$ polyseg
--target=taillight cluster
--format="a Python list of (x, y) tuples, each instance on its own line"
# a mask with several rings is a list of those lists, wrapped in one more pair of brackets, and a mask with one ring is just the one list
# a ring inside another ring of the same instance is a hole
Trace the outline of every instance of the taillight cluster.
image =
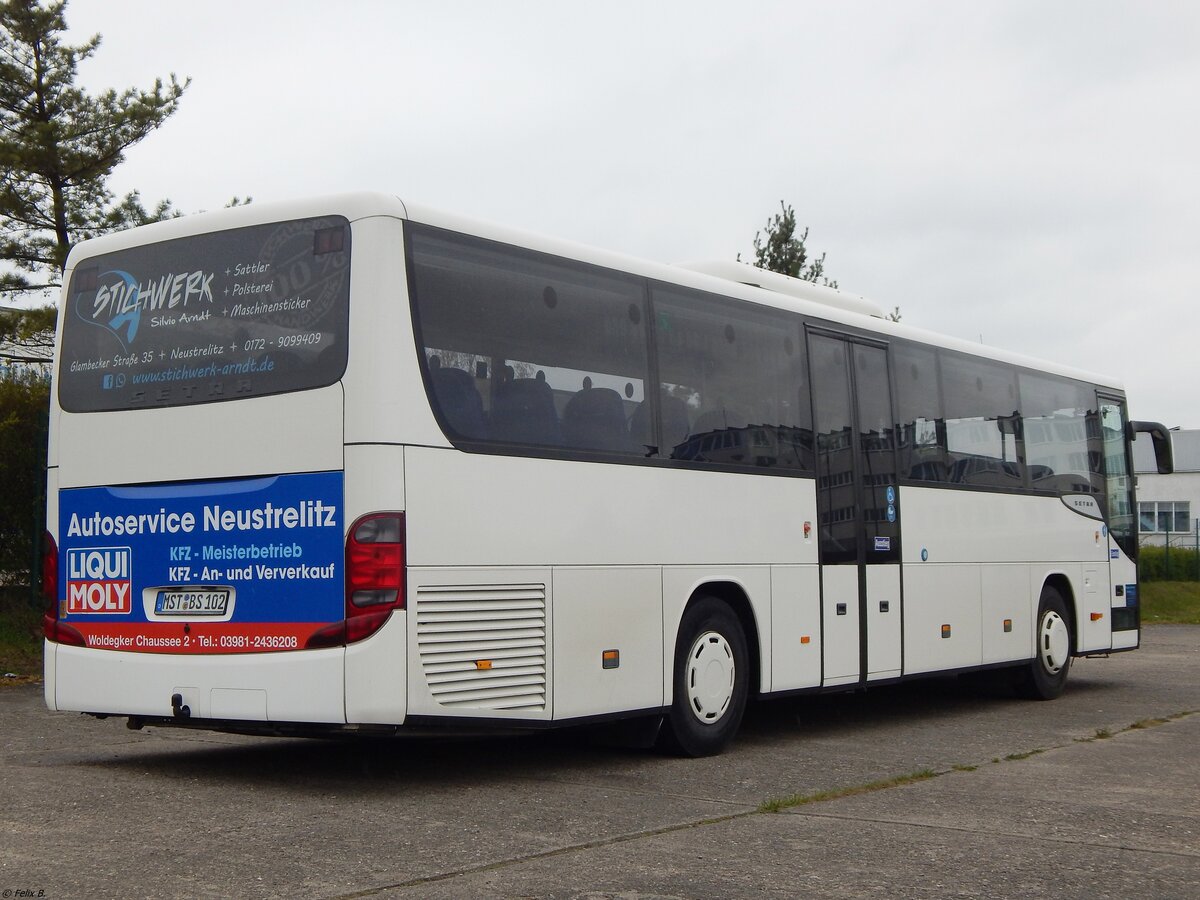
[(365, 515), (356, 520), (348, 531), (345, 553), (345, 620), (316, 631), (305, 644), (310, 649), (342, 645), (362, 640), (379, 630), (390, 616), (392, 610), (405, 608), (405, 521), (403, 513), (390, 512)]
[(43, 630), (45, 638), (52, 642), (84, 647), (85, 641), (82, 635), (73, 627), (59, 621), (58, 583), (59, 573), (58, 548), (52, 535), (47, 531), (44, 535), (42, 553), (42, 578), (41, 585), (42, 593), (47, 605), (43, 619)]

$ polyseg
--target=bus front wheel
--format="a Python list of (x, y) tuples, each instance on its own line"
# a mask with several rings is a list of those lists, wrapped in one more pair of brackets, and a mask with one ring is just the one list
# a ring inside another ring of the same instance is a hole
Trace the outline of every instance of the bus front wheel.
[(1042, 590), (1037, 621), (1035, 656), (1022, 674), (1017, 686), (1019, 695), (1030, 699), (1049, 700), (1057, 698), (1064, 691), (1071, 663), (1071, 637), (1070, 621), (1066, 603), (1059, 591), (1048, 584)]
[(669, 751), (692, 757), (715, 755), (727, 746), (739, 728), (746, 707), (749, 679), (747, 646), (743, 629), (736, 615), (728, 605), (716, 597), (705, 596), (688, 608), (681, 621), (674, 660), (674, 695), (669, 715), (661, 734), (661, 745)]

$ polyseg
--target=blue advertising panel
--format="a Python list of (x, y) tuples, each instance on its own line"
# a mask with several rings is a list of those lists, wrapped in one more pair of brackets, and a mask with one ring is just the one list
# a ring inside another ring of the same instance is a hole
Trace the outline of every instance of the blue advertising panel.
[(144, 652), (201, 653), (259, 652), (302, 648), (315, 630), (344, 618), (343, 472), (323, 472), (255, 478), (145, 486), (80, 488), (60, 491), (60, 618), (79, 630), (89, 647)]

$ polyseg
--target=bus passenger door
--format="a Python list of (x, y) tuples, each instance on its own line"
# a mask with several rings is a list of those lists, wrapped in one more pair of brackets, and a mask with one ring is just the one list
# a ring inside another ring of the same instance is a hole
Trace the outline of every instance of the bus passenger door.
[(900, 524), (891, 396), (886, 347), (866, 341), (810, 332), (809, 343), (816, 439), (818, 531), (822, 592), (824, 685), (848, 684), (897, 677), (901, 674), (902, 606), (900, 567)]

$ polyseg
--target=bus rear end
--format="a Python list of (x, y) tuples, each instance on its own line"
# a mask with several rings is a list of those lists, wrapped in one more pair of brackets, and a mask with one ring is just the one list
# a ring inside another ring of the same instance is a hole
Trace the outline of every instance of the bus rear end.
[[(364, 298), (358, 324), (351, 326), (351, 296), (370, 297), (400, 277), (352, 262), (354, 246), (383, 238), (399, 244), (399, 223), (383, 198), (358, 197), (316, 205), (240, 209), (181, 219), (81, 244), (73, 253), (64, 279), (48, 466), (46, 699), (49, 708), (247, 730), (403, 720), (403, 622), (390, 621), (403, 604), (403, 467), (379, 458), (380, 435), (346, 404), (351, 381), (366, 385), (396, 377), (385, 358), (350, 366), (354, 329), (365, 336), (394, 322), (370, 321), (371, 303)], [(346, 709), (347, 680), (392, 682), (361, 710)], [(347, 651), (375, 639), (375, 651)]]

